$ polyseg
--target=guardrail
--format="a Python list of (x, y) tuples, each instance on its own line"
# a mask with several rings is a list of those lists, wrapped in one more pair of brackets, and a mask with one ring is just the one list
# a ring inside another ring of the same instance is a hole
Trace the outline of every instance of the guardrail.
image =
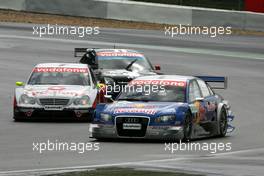
[(264, 14), (258, 13), (234, 11), (227, 10), (211, 9), (182, 6), (139, 2), (114, 0), (75, 0), (73, 1), (63, 0), (1, 0), (0, 4), (0, 8), (5, 9), (21, 10), (25, 11), (66, 15), (111, 19), (135, 21), (168, 24), (177, 24), (199, 26), (230, 26), (233, 28), (247, 30), (264, 31)]

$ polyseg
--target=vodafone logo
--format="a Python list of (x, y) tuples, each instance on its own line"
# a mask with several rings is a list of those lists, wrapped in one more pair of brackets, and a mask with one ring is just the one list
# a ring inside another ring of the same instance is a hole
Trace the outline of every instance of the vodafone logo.
[(186, 82), (182, 81), (178, 81), (164, 80), (135, 80), (129, 83), (132, 85), (155, 85), (174, 86), (184, 87), (186, 86)]
[(57, 67), (59, 68), (55, 67), (37, 67), (32, 71), (37, 72), (66, 72), (81, 73), (88, 73), (88, 69), (86, 68), (75, 68)]
[(139, 53), (135, 53), (123, 52), (100, 52), (96, 54), (99, 56), (108, 56), (112, 57), (117, 56), (123, 57), (121, 56), (132, 57), (143, 57), (143, 55)]

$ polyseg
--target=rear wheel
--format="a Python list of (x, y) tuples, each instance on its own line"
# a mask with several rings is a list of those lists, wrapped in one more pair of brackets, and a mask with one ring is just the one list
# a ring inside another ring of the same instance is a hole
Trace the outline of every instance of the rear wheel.
[(219, 137), (224, 137), (226, 135), (227, 131), (228, 124), (227, 121), (227, 115), (225, 109), (222, 109), (220, 115), (219, 124), (218, 122), (219, 133)]
[(192, 120), (190, 112), (187, 112), (186, 116), (185, 117), (183, 129), (184, 136), (183, 141), (188, 142), (190, 139), (191, 141), (192, 129), (192, 125), (193, 127), (192, 122)]

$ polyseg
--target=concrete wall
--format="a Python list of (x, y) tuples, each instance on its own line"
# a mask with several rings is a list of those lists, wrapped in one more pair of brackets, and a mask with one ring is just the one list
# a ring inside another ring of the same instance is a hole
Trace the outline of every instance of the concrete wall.
[(201, 8), (187, 7), (173, 5), (169, 5), (149, 3), (114, 0), (75, 0), (71, 1), (69, 0), (0, 0), (0, 8), (7, 9), (22, 10), (26, 11), (47, 13), (67, 15), (88, 17), (92, 17), (123, 20), (138, 21), (166, 24), (178, 24), (198, 26), (231, 26), (232, 28), (253, 30), (260, 31), (264, 31), (264, 14), (247, 12), (242, 12), (223, 10)]
[(111, 3), (108, 3), (107, 13), (107, 17), (111, 19), (127, 20), (134, 21), (138, 21), (149, 22), (165, 24), (192, 24), (192, 10), (188, 8), (183, 8), (179, 6), (165, 5), (160, 5), (152, 3), (138, 3), (126, 1), (111, 1)]
[(222, 26), (227, 27), (225, 26), (230, 26), (233, 28), (244, 29), (245, 27), (245, 14), (241, 12), (229, 11), (217, 11), (217, 12), (209, 10), (204, 10), (194, 9), (192, 12), (192, 16), (193, 22), (192, 20), (194, 26), (200, 26), (198, 25), (207, 26)]
[(99, 2), (88, 0), (26, 0), (25, 3), (25, 10), (28, 11), (39, 12), (57, 14), (70, 15), (77, 16), (92, 17), (103, 18), (107, 18), (107, 2)]
[(1, 0), (0, 3), (0, 8), (3, 9), (7, 9), (20, 10), (24, 10), (25, 8), (25, 0)]
[(253, 30), (264, 31), (264, 14), (255, 15), (254, 13), (248, 13), (246, 14), (245, 15), (245, 29), (249, 30)]

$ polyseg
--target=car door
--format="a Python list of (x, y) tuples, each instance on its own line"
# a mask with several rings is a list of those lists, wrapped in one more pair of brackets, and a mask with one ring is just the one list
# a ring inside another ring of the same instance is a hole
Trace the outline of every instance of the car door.
[(189, 82), (188, 100), (189, 104), (190, 107), (194, 117), (194, 123), (201, 123), (207, 121), (206, 114), (206, 107), (205, 109), (206, 104), (202, 96), (202, 94), (199, 86), (195, 78)]
[(203, 80), (197, 79), (198, 84), (200, 88), (202, 94), (204, 105), (206, 111), (205, 112), (205, 120), (208, 121), (212, 121), (216, 119), (217, 115), (216, 111), (217, 105), (217, 100), (213, 93), (212, 92), (208, 87), (208, 86)]

